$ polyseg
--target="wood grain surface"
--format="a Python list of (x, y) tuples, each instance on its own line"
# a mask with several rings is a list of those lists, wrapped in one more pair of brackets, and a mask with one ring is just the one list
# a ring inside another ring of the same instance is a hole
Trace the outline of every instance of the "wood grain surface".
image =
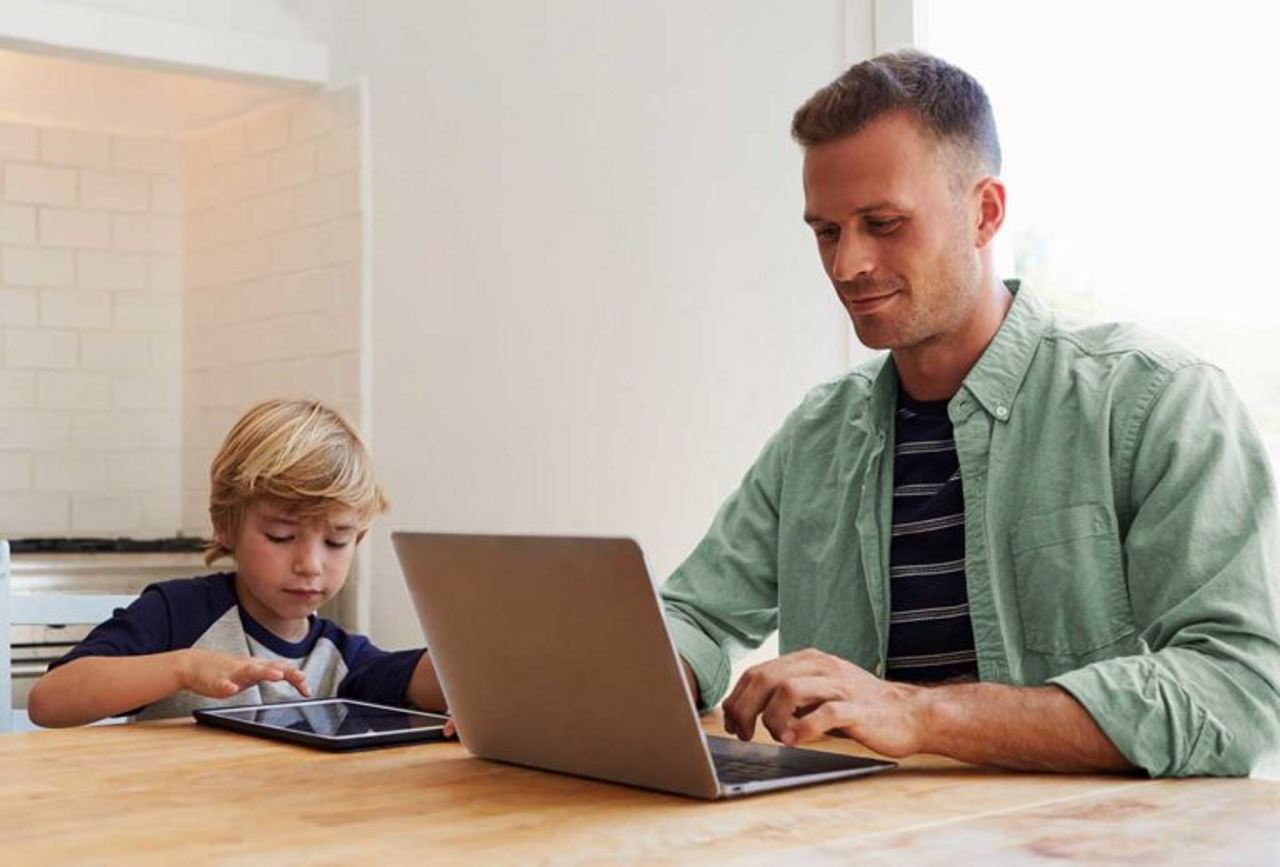
[[(844, 782), (712, 803), (478, 760), (457, 743), (436, 743), (348, 754), (330, 754), (182, 722), (48, 731), (0, 737), (0, 863), (8, 865), (108, 864), (426, 864), (441, 863), (624, 864), (628, 863), (873, 864), (1063, 863), (1280, 863), (1280, 784), (1245, 780), (1152, 781), (1137, 777), (1018, 774), (970, 767), (932, 756), (909, 759), (897, 771)], [(828, 739), (819, 747), (859, 753), (848, 741)]]

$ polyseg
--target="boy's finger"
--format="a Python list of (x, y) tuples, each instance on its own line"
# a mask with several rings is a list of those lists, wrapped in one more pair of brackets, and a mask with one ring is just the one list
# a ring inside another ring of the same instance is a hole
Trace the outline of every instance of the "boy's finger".
[(285, 676), (277, 667), (269, 663), (255, 661), (244, 666), (238, 674), (238, 679), (244, 679), (245, 686), (262, 681), (279, 681)]
[(289, 667), (285, 672), (286, 679), (297, 689), (297, 691), (305, 697), (310, 697), (311, 695), (304, 673), (295, 667)]

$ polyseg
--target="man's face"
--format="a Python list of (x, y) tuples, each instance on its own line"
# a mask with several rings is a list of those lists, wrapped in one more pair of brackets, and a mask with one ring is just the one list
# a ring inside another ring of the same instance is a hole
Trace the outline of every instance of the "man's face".
[(909, 115), (899, 112), (879, 118), (851, 136), (808, 148), (804, 163), (805, 219), (815, 232), (823, 265), (850, 317), (860, 341), (871, 349), (910, 349), (957, 332), (975, 313), (982, 278), (977, 246), (978, 197), (971, 182), (958, 183), (959, 161), (952, 148), (928, 136)]

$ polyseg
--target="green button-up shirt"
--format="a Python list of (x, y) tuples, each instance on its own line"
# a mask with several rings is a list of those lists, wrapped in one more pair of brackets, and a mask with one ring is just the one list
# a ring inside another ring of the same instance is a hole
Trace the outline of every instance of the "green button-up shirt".
[[(1023, 289), (988, 347), (949, 404), (964, 490), (967, 587), (980, 679), (1019, 685), (1057, 684), (1077, 698), (1126, 758), (1154, 775), (1245, 774), (1280, 745), (1280, 536), (1271, 471), (1257, 432), (1221, 371), (1128, 324), (1086, 325), (1064, 321)], [(882, 675), (887, 654), (895, 369), (886, 354), (809, 393), (770, 441), (695, 550), (661, 589), (673, 639), (697, 678), (706, 707), (719, 702), (729, 686), (731, 660), (778, 630), (781, 652), (815, 647)]]

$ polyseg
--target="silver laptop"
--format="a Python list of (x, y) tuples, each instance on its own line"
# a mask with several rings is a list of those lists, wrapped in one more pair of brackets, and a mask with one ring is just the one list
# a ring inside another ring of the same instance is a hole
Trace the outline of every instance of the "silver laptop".
[(630, 539), (455, 535), (396, 532), (392, 536), (443, 690), (464, 745), (478, 757), (708, 799), (724, 798), (863, 775), (894, 767), (893, 762), (706, 736), (682, 678), (680, 665), (639, 547)]

